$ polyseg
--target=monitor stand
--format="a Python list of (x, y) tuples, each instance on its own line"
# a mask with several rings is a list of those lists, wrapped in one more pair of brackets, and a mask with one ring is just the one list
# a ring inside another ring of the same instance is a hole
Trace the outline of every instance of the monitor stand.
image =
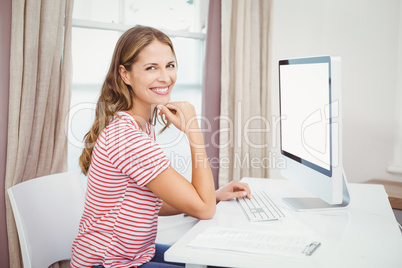
[(342, 203), (338, 204), (331, 205), (319, 198), (313, 198), (315, 197), (310, 198), (306, 197), (292, 198), (282, 198), (282, 201), (287, 205), (294, 210), (298, 211), (313, 210), (321, 210), (341, 208), (345, 208), (350, 202), (350, 197), (346, 182), (345, 176), (343, 172), (342, 177), (342, 190), (343, 194)]

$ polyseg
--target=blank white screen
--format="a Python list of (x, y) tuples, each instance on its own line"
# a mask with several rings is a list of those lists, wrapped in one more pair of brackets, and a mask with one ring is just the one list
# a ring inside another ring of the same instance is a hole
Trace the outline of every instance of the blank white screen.
[(280, 72), (281, 116), (282, 114), (281, 125), (282, 150), (310, 162), (327, 170), (330, 170), (330, 152), (329, 103), (329, 67), (328, 63), (311, 63), (309, 64), (300, 64), (280, 65)]

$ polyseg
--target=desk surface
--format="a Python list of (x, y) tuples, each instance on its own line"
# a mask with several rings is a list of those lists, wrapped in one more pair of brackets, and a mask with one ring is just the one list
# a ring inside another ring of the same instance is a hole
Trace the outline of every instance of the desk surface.
[(393, 209), (397, 209), (402, 210), (402, 182), (391, 181), (387, 180), (374, 179), (366, 182), (364, 183), (378, 184), (383, 185), (388, 195), (388, 198)]
[[(248, 222), (240, 207), (235, 200), (219, 203), (214, 218), (210, 220), (201, 220), (166, 252), (164, 260), (187, 263), (189, 267), (208, 265), (231, 267), (365, 267), (376, 267), (398, 268), (402, 267), (402, 235), (395, 218), (382, 185), (360, 184), (349, 184), (349, 190), (351, 197), (351, 204), (344, 209), (310, 212), (293, 212), (280, 201), (282, 197), (291, 196), (310, 196), (307, 192), (286, 180), (269, 179), (245, 178), (251, 189), (265, 189), (279, 206), (290, 213), (290, 217), (286, 219), (277, 221), (252, 223)], [(260, 230), (297, 231), (313, 231), (321, 240), (322, 246), (311, 256), (307, 256), (300, 261), (288, 260), (281, 258), (208, 250), (190, 248), (186, 245), (203, 231), (213, 226), (230, 228)]]

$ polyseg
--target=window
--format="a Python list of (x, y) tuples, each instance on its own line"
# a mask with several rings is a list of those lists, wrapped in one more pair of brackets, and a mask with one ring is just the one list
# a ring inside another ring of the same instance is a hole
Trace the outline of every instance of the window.
[[(69, 127), (68, 170), (79, 170), (78, 160), (83, 148), (83, 138), (92, 125), (94, 119), (96, 102), (111, 59), (115, 44), (120, 36), (124, 31), (137, 24), (155, 27), (165, 32), (171, 38), (175, 48), (178, 62), (178, 78), (171, 96), (172, 101), (184, 100), (189, 101), (195, 105), (197, 114), (201, 114), (203, 65), (208, 1), (202, 0), (149, 0), (145, 1), (137, 0), (75, 0), (73, 15), (72, 43), (73, 69), (72, 91)], [(171, 161), (173, 167), (184, 175), (187, 179), (191, 179), (191, 159), (187, 139), (173, 126), (156, 138)], [(156, 125), (156, 132), (160, 129), (160, 125)]]

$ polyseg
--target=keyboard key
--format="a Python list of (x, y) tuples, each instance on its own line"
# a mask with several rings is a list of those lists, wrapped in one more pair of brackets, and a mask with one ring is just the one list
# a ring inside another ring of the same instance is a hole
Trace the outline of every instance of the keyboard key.
[(250, 221), (258, 221), (277, 220), (285, 217), (284, 213), (280, 210), (278, 206), (273, 202), (266, 192), (262, 191), (254, 191), (251, 195), (251, 199), (245, 198), (247, 197), (237, 198), (238, 202), (242, 208), (243, 211), (246, 215)]

